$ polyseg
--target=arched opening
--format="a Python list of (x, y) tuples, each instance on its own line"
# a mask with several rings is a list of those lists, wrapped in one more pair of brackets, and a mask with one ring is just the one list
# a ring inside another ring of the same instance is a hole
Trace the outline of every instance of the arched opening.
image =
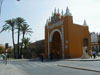
[(62, 58), (62, 46), (60, 33), (56, 31), (56, 33), (55, 31), (52, 37), (51, 46), (51, 53), (55, 54), (53, 55), (55, 59), (56, 57), (56, 59), (59, 58), (57, 59)]

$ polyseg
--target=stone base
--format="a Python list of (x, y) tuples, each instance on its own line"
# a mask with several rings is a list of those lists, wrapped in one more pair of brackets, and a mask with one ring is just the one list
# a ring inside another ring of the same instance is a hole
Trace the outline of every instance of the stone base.
[(83, 54), (81, 58), (82, 59), (87, 59), (91, 57), (87, 54)]
[(83, 56), (82, 54), (81, 59), (87, 59), (91, 57), (89, 56), (87, 52), (86, 54), (87, 47), (83, 47)]

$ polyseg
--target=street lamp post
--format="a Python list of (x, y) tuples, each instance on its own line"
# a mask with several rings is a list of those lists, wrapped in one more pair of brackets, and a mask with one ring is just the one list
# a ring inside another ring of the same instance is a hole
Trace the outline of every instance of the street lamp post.
[(0, 17), (1, 15), (1, 11), (3, 0), (0, 0)]

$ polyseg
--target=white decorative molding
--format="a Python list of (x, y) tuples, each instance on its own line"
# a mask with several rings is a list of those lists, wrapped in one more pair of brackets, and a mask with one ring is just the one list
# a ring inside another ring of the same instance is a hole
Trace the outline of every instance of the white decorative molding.
[(64, 26), (62, 24), (62, 57), (64, 60), (65, 56), (64, 45)]
[(62, 58), (64, 59), (65, 58), (64, 45), (64, 28), (63, 25), (61, 30), (63, 31), (61, 31), (58, 29), (53, 30), (50, 34), (49, 42), (50, 41), (51, 43), (52, 39), (52, 38), (55, 32), (59, 32), (61, 38), (62, 44)]
[(60, 30), (58, 29), (54, 29), (50, 34), (49, 42), (50, 41), (51, 43), (53, 35), (55, 32), (59, 32), (61, 39), (62, 41), (62, 34)]
[(56, 28), (58, 26), (60, 26), (64, 24), (64, 21), (59, 21), (61, 22), (58, 22), (54, 24), (48, 26), (49, 29)]

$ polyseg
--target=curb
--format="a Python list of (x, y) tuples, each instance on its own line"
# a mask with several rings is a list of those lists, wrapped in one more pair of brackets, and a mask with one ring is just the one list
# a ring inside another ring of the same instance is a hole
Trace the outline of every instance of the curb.
[(70, 60), (71, 59), (65, 61), (100, 61), (100, 59), (94, 60), (96, 59), (92, 60), (88, 60), (86, 59), (76, 60), (78, 59), (74, 60), (72, 59)]
[(62, 67), (63, 67), (76, 69), (81, 70), (89, 71), (96, 72), (100, 73), (100, 71), (94, 70), (83, 68), (74, 67), (62, 65), (56, 65)]

